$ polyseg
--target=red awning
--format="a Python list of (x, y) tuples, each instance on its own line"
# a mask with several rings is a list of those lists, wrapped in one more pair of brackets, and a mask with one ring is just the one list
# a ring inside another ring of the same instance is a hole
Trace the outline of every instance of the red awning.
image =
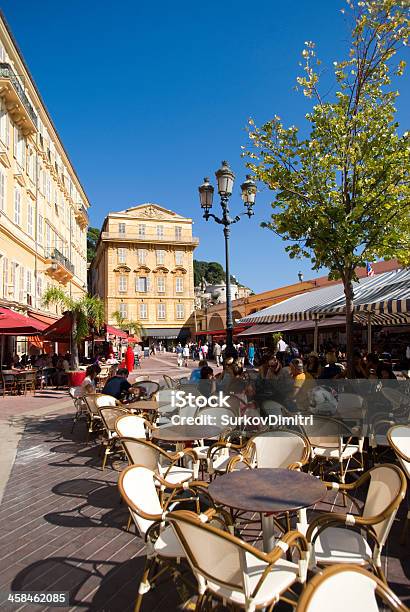
[(107, 324), (106, 323), (105, 329), (107, 334), (114, 335), (121, 338), (127, 338), (127, 333), (119, 329), (114, 327)]
[(57, 341), (67, 341), (70, 339), (70, 335), (72, 326), (72, 318), (70, 313), (66, 313), (59, 319), (45, 329), (43, 333), (44, 338), (48, 340)]
[[(215, 336), (222, 336), (220, 337), (226, 336), (226, 329), (221, 329), (217, 330), (207, 330), (194, 332), (196, 336), (206, 335)], [(247, 325), (239, 325), (234, 327), (233, 331), (233, 335), (235, 336), (244, 330), (249, 326)]]
[(59, 315), (52, 316), (37, 312), (29, 309), (28, 311), (28, 315), (32, 318), (41, 322), (47, 325), (48, 326), (53, 324), (59, 319)]
[(0, 307), (0, 334), (5, 335), (34, 335), (44, 330), (47, 326), (46, 324), (27, 316), (21, 314), (7, 308)]

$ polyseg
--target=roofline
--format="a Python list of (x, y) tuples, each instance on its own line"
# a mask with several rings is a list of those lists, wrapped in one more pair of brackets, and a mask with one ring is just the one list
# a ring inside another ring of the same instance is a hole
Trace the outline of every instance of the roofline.
[(37, 86), (20, 48), (14, 36), (2, 9), (0, 7), (0, 17), (10, 38), (12, 43), (23, 66), (37, 95), (46, 115), (55, 134), (70, 165), (72, 171), (81, 189), (86, 200), (86, 204), (90, 207), (89, 199), (81, 181), (80, 180), (69, 155), (65, 147), (57, 129)]

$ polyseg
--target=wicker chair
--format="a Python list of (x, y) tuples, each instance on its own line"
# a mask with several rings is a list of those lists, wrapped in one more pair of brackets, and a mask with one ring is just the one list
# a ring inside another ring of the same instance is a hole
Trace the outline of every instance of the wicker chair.
[[(304, 583), (306, 579), (307, 563), (307, 542), (303, 535), (296, 531), (286, 533), (269, 554), (263, 552), (228, 532), (211, 525), (201, 523), (201, 518), (189, 511), (179, 510), (168, 513), (167, 519), (173, 527), (198, 584), (199, 599), (195, 610), (204, 610), (208, 602), (212, 610), (212, 600), (222, 601), (223, 608), (241, 609), (252, 612), (256, 609), (267, 608), (271, 609), (279, 599), (295, 606), (296, 601), (286, 594), (296, 582)], [(298, 563), (283, 558), (284, 554), (294, 550), (298, 552), (300, 559)]]
[(2, 384), (3, 398), (8, 391), (11, 395), (16, 394), (17, 390), (15, 376), (12, 374), (6, 374), (2, 373), (1, 376)]
[(88, 420), (88, 411), (84, 396), (83, 388), (80, 386), (75, 387), (69, 387), (69, 394), (74, 404), (76, 411), (73, 419), (73, 423), (71, 433), (73, 433), (75, 426), (79, 420), (84, 419)]
[(90, 434), (101, 429), (102, 425), (99, 409), (103, 407), (113, 407), (119, 404), (118, 400), (110, 395), (100, 394), (90, 394), (83, 397), (88, 411), (88, 426), (86, 443), (88, 443)]
[(354, 435), (353, 431), (345, 424), (341, 421), (333, 418), (315, 415), (312, 425), (303, 425), (302, 429), (304, 434), (309, 440), (312, 449), (311, 454), (311, 458), (310, 471), (314, 472), (318, 469), (320, 476), (324, 479), (326, 470), (328, 474), (335, 474), (343, 484), (348, 472), (354, 472), (363, 471), (364, 467), (363, 458), (363, 439), (359, 439), (358, 443), (353, 443), (352, 439)]
[[(356, 515), (330, 512), (321, 514), (310, 523), (306, 536), (310, 546), (310, 565), (324, 566), (339, 563), (360, 565), (369, 567), (385, 582), (381, 564), (381, 553), (388, 536), (398, 509), (405, 495), (406, 489), (406, 479), (402, 471), (398, 466), (391, 464), (386, 464), (374, 467), (365, 473), (356, 481), (350, 484), (325, 483), (330, 490), (342, 490), (346, 496), (350, 498), (349, 493), (358, 489), (364, 484), (369, 485), (364, 505), (360, 514)], [(354, 505), (358, 508), (356, 501), (351, 498)]]
[(147, 399), (152, 399), (154, 395), (159, 391), (160, 385), (153, 381), (146, 380), (142, 380), (133, 384), (130, 390), (137, 388), (142, 389), (144, 393), (144, 397)]
[[(394, 451), (406, 475), (408, 482), (410, 479), (410, 425), (395, 425), (387, 432), (387, 437), (389, 444)], [(402, 540), (406, 542), (410, 520), (409, 488), (407, 490), (407, 516), (405, 522), (402, 536)]]
[(113, 453), (117, 444), (118, 436), (115, 430), (115, 424), (120, 417), (126, 417), (130, 415), (129, 411), (125, 408), (117, 406), (115, 407), (103, 407), (98, 409), (99, 414), (102, 422), (104, 433), (104, 437), (102, 443), (105, 449), (104, 452), (102, 466), (102, 470), (104, 470), (108, 456)]
[[(128, 467), (121, 473), (118, 485), (121, 496), (128, 507), (131, 519), (134, 523), (138, 533), (146, 541), (146, 563), (140, 583), (134, 610), (139, 612), (142, 602), (143, 595), (149, 591), (155, 584), (158, 578), (168, 569), (173, 575), (177, 574), (180, 580), (185, 580), (183, 573), (179, 571), (180, 560), (185, 558), (184, 551), (171, 527), (166, 524), (167, 512), (179, 503), (186, 503), (186, 499), (176, 500), (176, 495), (183, 491), (191, 494), (191, 498), (196, 504), (197, 511), (200, 512), (199, 492), (205, 493), (205, 483), (192, 483), (189, 487), (167, 482), (160, 477), (153, 471), (141, 465), (133, 465)], [(216, 519), (215, 511), (211, 509), (201, 515), (201, 520)], [(171, 494), (165, 502), (157, 492), (163, 488), (171, 490)]]
[(311, 579), (307, 584), (300, 597), (295, 612), (326, 612), (330, 609), (334, 612), (377, 612), (381, 609), (378, 603), (378, 598), (386, 609), (399, 612), (408, 612), (408, 608), (404, 605), (387, 585), (377, 577), (364, 569), (353, 565), (344, 565), (338, 564), (325, 570)]
[[(142, 437), (138, 438), (134, 436), (123, 436), (122, 431), (121, 422), (124, 417), (120, 417), (115, 424), (115, 430), (118, 436), (118, 441), (122, 444), (131, 465), (135, 464), (142, 465), (154, 471), (163, 478), (174, 484), (179, 484), (197, 479), (199, 470), (199, 463), (197, 455), (193, 450), (188, 448), (178, 452), (174, 453), (167, 452), (160, 447)], [(192, 462), (192, 469), (178, 465), (184, 457)]]
[[(298, 432), (287, 430), (275, 430), (262, 433), (252, 437), (247, 444), (243, 453), (252, 467), (265, 468), (278, 468), (299, 469), (308, 463), (310, 458), (310, 445), (308, 439)], [(239, 458), (232, 461), (232, 468), (241, 459)]]

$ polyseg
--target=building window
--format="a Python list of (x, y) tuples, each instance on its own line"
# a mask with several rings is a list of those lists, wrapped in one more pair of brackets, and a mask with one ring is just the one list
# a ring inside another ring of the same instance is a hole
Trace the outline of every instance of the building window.
[(176, 292), (179, 293), (183, 293), (183, 278), (181, 277), (177, 277), (176, 280)]
[(118, 248), (118, 262), (121, 263), (125, 263), (126, 261), (126, 249), (124, 248)]
[(47, 255), (51, 254), (50, 253), (51, 245), (51, 228), (49, 224), (47, 222), (46, 225), (46, 241)]
[(26, 270), (26, 288), (27, 300), (27, 304), (32, 305), (32, 274), (31, 270)]
[(184, 308), (184, 304), (178, 304), (180, 303), (176, 304), (176, 318), (179, 319), (184, 319), (185, 317)]
[(165, 262), (165, 251), (163, 250), (157, 250), (156, 253), (156, 261), (157, 265), (163, 265)]
[(156, 227), (157, 233), (157, 238), (160, 239), (164, 238), (164, 226), (162, 225), (157, 225), (157, 229)]
[(166, 317), (166, 309), (165, 304), (161, 303), (160, 302), (157, 306), (157, 319), (165, 319)]
[(148, 289), (148, 281), (147, 277), (138, 277), (137, 280), (137, 291), (146, 293)]
[(6, 176), (3, 170), (1, 168), (0, 171), (0, 210), (5, 210), (6, 198)]
[(42, 289), (42, 277), (39, 275), (37, 278), (37, 288), (36, 286), (37, 293), (37, 297), (40, 298), (42, 297), (43, 290)]
[(2, 97), (0, 100), (0, 138), (4, 145), (8, 148), (10, 143), (10, 125), (9, 121), (8, 112), (6, 108), (4, 99)]
[(119, 292), (125, 293), (126, 291), (127, 293), (127, 277), (124, 275), (120, 275), (119, 278)]
[(16, 186), (14, 192), (14, 222), (18, 225), (20, 225), (21, 221), (21, 192), (20, 188)]
[(146, 264), (146, 260), (147, 252), (145, 249), (138, 249), (138, 260), (139, 264)]
[(121, 223), (118, 224), (118, 230), (120, 234), (125, 234), (126, 230), (126, 224), (121, 222)]
[(176, 226), (175, 229), (175, 239), (177, 240), (181, 240), (182, 238), (182, 227), (178, 226)]
[(127, 305), (124, 303), (120, 303), (119, 308), (119, 312), (121, 317), (125, 319), (127, 318)]
[(184, 255), (183, 251), (176, 251), (175, 253), (175, 257), (176, 265), (183, 265), (183, 255)]
[(4, 257), (3, 258), (2, 274), (3, 282), (3, 297), (7, 299), (8, 297), (9, 274), (9, 262), (8, 258)]
[(40, 215), (38, 215), (38, 219), (37, 224), (38, 222), (37, 233), (37, 241), (39, 244), (43, 244), (43, 217)]
[(143, 303), (142, 302), (139, 306), (139, 315), (140, 319), (147, 319), (148, 315), (147, 308), (147, 304)]
[(138, 234), (140, 238), (146, 237), (145, 236), (145, 232), (146, 228), (145, 224), (139, 224), (138, 229)]
[(161, 276), (157, 278), (157, 288), (158, 292), (163, 293), (165, 293), (165, 278)]
[(14, 146), (13, 148), (14, 156), (21, 168), (25, 168), (25, 149), (26, 147), (25, 138), (20, 129), (15, 126), (14, 129)]
[(31, 236), (33, 236), (34, 227), (33, 226), (33, 206), (31, 202), (28, 202), (27, 209), (27, 233)]

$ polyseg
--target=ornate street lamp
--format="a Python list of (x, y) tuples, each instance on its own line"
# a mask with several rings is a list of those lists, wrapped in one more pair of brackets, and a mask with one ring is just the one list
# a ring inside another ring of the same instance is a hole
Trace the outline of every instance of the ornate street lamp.
[[(229, 244), (230, 226), (239, 221), (242, 215), (231, 218), (229, 212), (229, 199), (233, 192), (233, 188), (235, 176), (227, 161), (223, 161), (221, 167), (215, 173), (222, 212), (222, 216), (218, 217), (208, 211), (212, 208), (214, 188), (210, 183), (208, 177), (204, 179), (204, 183), (198, 188), (201, 206), (203, 210), (203, 216), (207, 222), (211, 216), (218, 224), (223, 225), (225, 241), (225, 259), (226, 289), (226, 308), (227, 346), (225, 354), (229, 356), (236, 356), (236, 352), (233, 346), (233, 326), (231, 292), (229, 252)], [(241, 214), (246, 214), (250, 218), (253, 214), (253, 208), (257, 191), (256, 183), (249, 174), (241, 187), (242, 195), (242, 199), (247, 210)]]

